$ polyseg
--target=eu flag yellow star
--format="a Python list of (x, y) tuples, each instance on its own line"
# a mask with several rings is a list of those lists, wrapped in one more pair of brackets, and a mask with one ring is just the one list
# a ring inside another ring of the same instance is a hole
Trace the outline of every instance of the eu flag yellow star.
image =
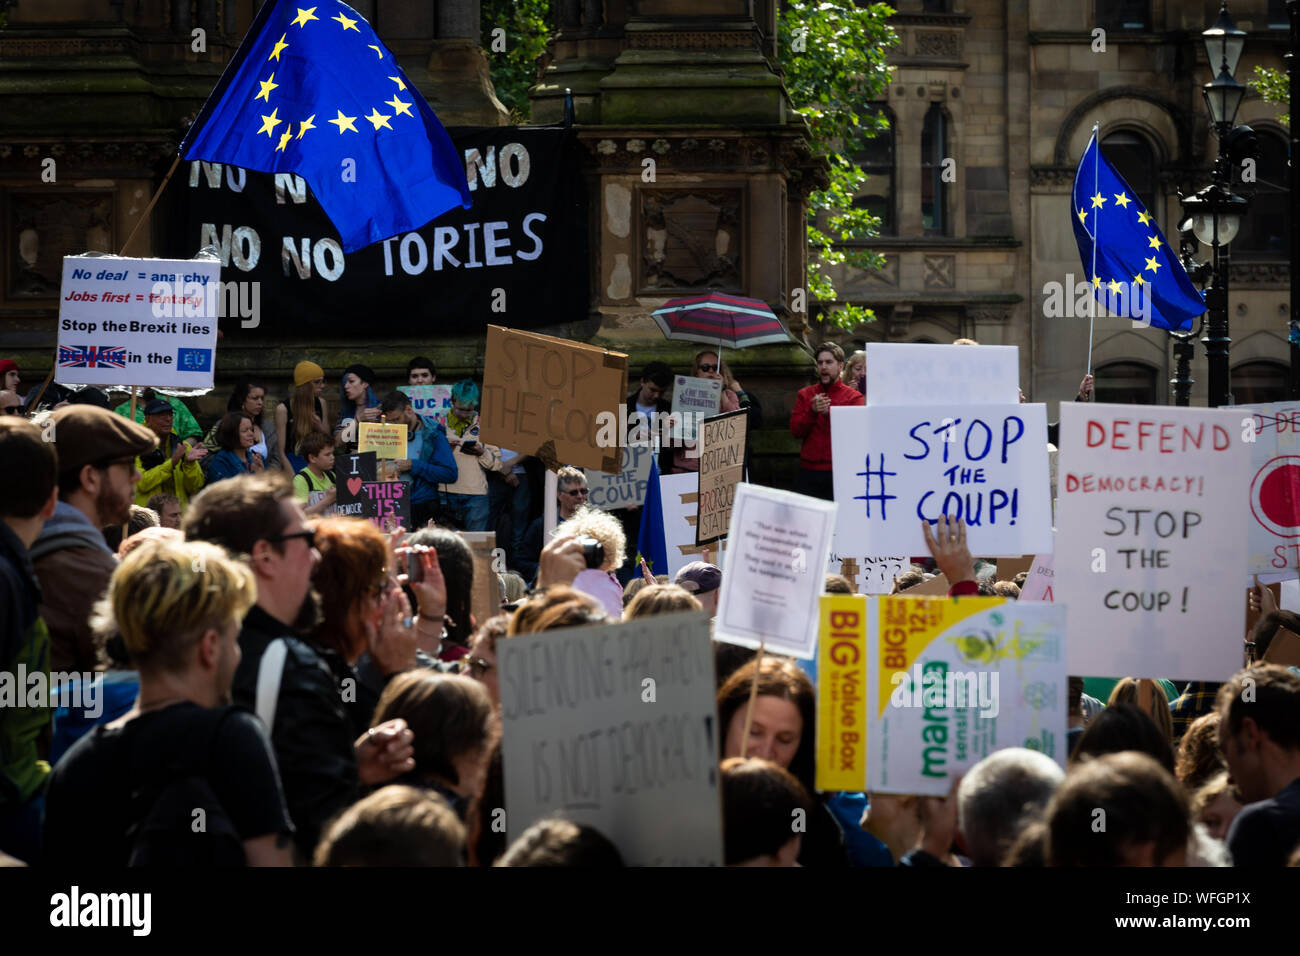
[(282, 134), (278, 145), (275, 151), (283, 151), (292, 136), (291, 124)]
[(1091, 197), (1094, 208), (1101, 208), (1107, 200), (1099, 193)]
[(389, 76), (388, 78), (392, 80), (397, 84), (399, 91), (406, 91), (406, 86), (404, 82), (400, 77), (396, 76)]
[(1087, 211), (1081, 208), (1077, 214), (1079, 219), (1081, 223), (1085, 223), (1087, 214)]
[(1145, 284), (1146, 280), (1142, 276), (1140, 273), (1134, 276), (1134, 284), (1138, 285)]
[(271, 91), (280, 85), (273, 82), (275, 73), (273, 72), (267, 80), (259, 80), (258, 82), (261, 89), (259, 93), (255, 97), (255, 99), (264, 99), (269, 105), (269, 96)]
[(1151, 217), (1145, 210), (1138, 212), (1138, 219), (1141, 224), (1146, 225), (1150, 223)]
[(394, 115), (412, 115), (411, 110), (412, 103), (401, 101), (396, 94), (391, 100), (385, 101), (387, 105), (392, 106), (396, 111)]
[(377, 45), (367, 45), (375, 51), (380, 59), (383, 59), (383, 53)]
[(1155, 236), (1150, 236), (1148, 240), (1149, 247), (1153, 249), (1158, 249), (1161, 244), (1160, 240)]
[(339, 130), (340, 134), (346, 129), (357, 132), (354, 122), (357, 117), (353, 116), (347, 116), (338, 110), (337, 118), (327, 121), (337, 125)]
[(301, 139), (304, 133), (309, 130), (316, 128), (313, 122), (316, 114), (313, 114), (306, 119), (302, 121), (300, 125), (300, 130), (295, 139)]
[(272, 129), (283, 120), (277, 119), (278, 107), (269, 115), (260, 115), (263, 122), (262, 126), (258, 131), (259, 135), (264, 132), (268, 135), (268, 138), (273, 138)]
[(375, 131), (382, 127), (392, 129), (388, 122), (391, 117), (379, 113), (376, 108), (372, 108), (372, 114), (364, 117), (373, 124)]
[(338, 16), (330, 18), (340, 22), (345, 33), (349, 28), (359, 33), (361, 32), (356, 26), (357, 20), (348, 18), (341, 12)]
[(312, 20), (319, 20), (314, 14), (317, 7), (312, 7), (308, 9), (297, 8), (297, 15), (291, 24), (305, 27), (306, 23)]
[(1123, 285), (1113, 278), (1107, 285), (1109, 293), (1116, 293), (1120, 292)]
[(1093, 284), (1094, 288), (1099, 288), (1101, 284), (1100, 276), (1093, 276)]
[(1145, 259), (1146, 268), (1154, 272), (1158, 273), (1158, 269), (1163, 265), (1157, 261), (1155, 256)]
[(1115, 200), (1118, 206), (1126, 209), (1128, 204), (1132, 201), (1125, 193), (1115, 194)]
[(285, 41), (287, 36), (287, 32), (276, 42), (270, 55), (268, 61), (273, 59), (280, 63), (280, 55), (283, 49), (287, 48), (289, 44)]

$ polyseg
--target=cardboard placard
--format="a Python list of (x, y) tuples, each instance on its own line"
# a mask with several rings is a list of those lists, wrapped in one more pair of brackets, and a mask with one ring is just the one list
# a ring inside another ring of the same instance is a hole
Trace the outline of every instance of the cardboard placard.
[(1300, 636), (1285, 628), (1279, 628), (1261, 660), (1266, 663), (1284, 666), (1300, 666)]
[(816, 736), (816, 789), (824, 791), (860, 791), (865, 789), (867, 762), (867, 703), (866, 682), (868, 666), (867, 633), (868, 602), (864, 595), (822, 595), (819, 601), (818, 682)]
[(805, 658), (811, 658), (817, 637), (819, 599), (823, 592), (826, 567), (835, 519), (835, 503), (743, 482), (738, 486), (727, 540), (730, 546), (729, 571), (723, 575), (713, 638), (754, 648), (764, 644), (769, 652)]
[(1250, 445), (1249, 522), (1247, 575), (1258, 575), (1262, 584), (1300, 578), (1300, 402), (1275, 403), (1235, 406), (1233, 411), (1241, 413), (1240, 430)]
[(1019, 557), (1013, 557), (999, 558), (996, 562), (996, 580), (1003, 581), (1012, 581), (1016, 575), (1022, 572), (1028, 572), (1031, 568), (1035, 559), (1035, 555), (1024, 555)]
[(1019, 362), (1017, 346), (964, 346), (905, 343), (867, 343), (865, 347), (867, 392), (866, 405), (982, 405), (1015, 404), (1019, 401)]
[(513, 841), (534, 821), (557, 811), (578, 823), (591, 825), (614, 843), (629, 866), (672, 865), (722, 865), (723, 855), (718, 767), (719, 749), (712, 650), (706, 613), (696, 612), (515, 636), (497, 646), (503, 736), (502, 746), (508, 838)]
[(55, 381), (61, 384), (77, 384), (208, 389), (213, 388), (220, 297), (220, 261), (214, 260), (137, 259), (112, 256), (102, 257), (68, 256), (64, 258), (60, 293)]
[(408, 427), (404, 424), (393, 424), (373, 422), (358, 422), (358, 452), (374, 452), (378, 459), (391, 460), (407, 458), (407, 449)]
[(680, 375), (676, 375), (670, 407), (673, 422), (672, 434), (675, 439), (682, 441), (695, 441), (698, 423), (708, 417), (717, 415), (720, 411), (722, 380)]
[(700, 443), (698, 507), (696, 529), (696, 543), (703, 545), (719, 540), (727, 534), (736, 487), (743, 480), (748, 409), (739, 410), (703, 420)]
[(434, 384), (430, 385), (401, 385), (397, 389), (409, 397), (412, 409), (420, 416), (432, 418), (445, 427), (447, 415), (452, 406), (451, 397), (451, 386), (445, 385)]
[(611, 475), (599, 470), (589, 468), (584, 470), (589, 491), (587, 503), (593, 507), (608, 511), (639, 506), (644, 502), (655, 450), (647, 444), (635, 443), (624, 449), (623, 467), (619, 474)]
[(1055, 599), (1070, 608), (1070, 673), (1114, 677), (1139, 674), (1174, 674), (1189, 680), (1221, 680), (1239, 668), (1240, 651), (1229, 638), (1242, 628), (1240, 570), (1247, 561), (1249, 444), (1241, 441), (1241, 413), (1237, 410), (1062, 403), (1061, 411), (1061, 466), (1055, 556)]
[(971, 553), (986, 556), (1018, 556), (1051, 548), (1051, 517), (1047, 459), (1045, 407), (1041, 403), (991, 406), (836, 406), (831, 409), (834, 496), (839, 508), (838, 531), (872, 555), (927, 553), (921, 520), (935, 521), (941, 514), (966, 521)]
[(469, 546), (473, 556), (474, 570), (471, 598), (471, 609), (476, 621), (480, 624), (501, 611), (501, 597), (497, 572), (494, 568), (496, 553), (495, 532), (458, 532)]
[(483, 394), (479, 423), (481, 441), (538, 457), (548, 468), (567, 464), (619, 474), (622, 445), (626, 445), (626, 430), (619, 420), (619, 409), (627, 394), (627, 355), (553, 337), (488, 325)]
[(869, 715), (868, 787), (872, 792), (935, 795), (947, 795), (953, 778), (998, 749), (1021, 747), (1037, 750), (1065, 766), (1067, 693), (1065, 610), (1061, 605), (1028, 604), (987, 597), (939, 599), (908, 596), (878, 597), (869, 622)]
[(947, 596), (951, 586), (944, 574), (938, 572), (930, 578), (900, 592), (909, 596), (927, 596), (942, 597)]
[(703, 560), (704, 552), (708, 551), (709, 561), (720, 568), (724, 568), (729, 544), (726, 538), (709, 545), (697, 545), (695, 528), (698, 509), (698, 473), (691, 472), (674, 475), (660, 475), (660, 497), (667, 553), (667, 568), (665, 572), (672, 580), (685, 565), (698, 560)]

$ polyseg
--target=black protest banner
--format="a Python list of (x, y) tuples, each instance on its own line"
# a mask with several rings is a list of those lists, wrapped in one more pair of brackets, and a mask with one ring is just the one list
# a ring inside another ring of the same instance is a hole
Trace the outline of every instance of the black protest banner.
[[(491, 322), (524, 329), (585, 318), (588, 307), (587, 214), (579, 147), (571, 131), (558, 127), (461, 127), (448, 130), (466, 164), (473, 208), (451, 210), (418, 230), (385, 240), (345, 256), (335, 230), (302, 178), (288, 173), (266, 174), (205, 162), (182, 163), (167, 190), (165, 205), (171, 216), (162, 254), (188, 259), (209, 244), (219, 251), (225, 295), (222, 328), (228, 340), (269, 333), (320, 333), (373, 332), (377, 321), (387, 335), (474, 334)], [(345, 183), (356, 173), (344, 163), (339, 173)]]
[(375, 452), (344, 454), (336, 460), (337, 490), (335, 513), (342, 516), (373, 518), (377, 516), (377, 505), (365, 489), (365, 484), (377, 482), (377, 457)]

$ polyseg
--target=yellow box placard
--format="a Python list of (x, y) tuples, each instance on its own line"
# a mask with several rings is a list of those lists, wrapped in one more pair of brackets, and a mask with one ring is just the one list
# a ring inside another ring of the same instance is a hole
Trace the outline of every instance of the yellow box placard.
[(405, 424), (392, 424), (368, 422), (361, 422), (358, 426), (358, 453), (375, 452), (378, 459), (405, 459), (407, 455), (407, 439), (408, 429)]
[(862, 791), (865, 787), (867, 764), (867, 603), (865, 595), (835, 595), (820, 597), (820, 624), (818, 646), (818, 707), (816, 731), (816, 789), (824, 791)]

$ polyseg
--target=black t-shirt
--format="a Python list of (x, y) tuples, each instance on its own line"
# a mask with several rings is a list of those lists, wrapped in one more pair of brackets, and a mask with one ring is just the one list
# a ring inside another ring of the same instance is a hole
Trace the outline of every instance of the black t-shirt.
[[(202, 710), (196, 703), (184, 702), (138, 716), (120, 727), (98, 726), (75, 743), (53, 769), (47, 791), (44, 823), (45, 863), (51, 866), (124, 867), (131, 853), (125, 833), (134, 823), (130, 802), (133, 793), (147, 781), (148, 769), (132, 772), (132, 765), (154, 768), (176, 759), (185, 747), (202, 746), (195, 723)], [(207, 781), (243, 840), (293, 831), (270, 742), (255, 715), (237, 708), (220, 722), (207, 763)], [(201, 758), (186, 765), (202, 768)]]
[(1284, 867), (1300, 840), (1300, 777), (1272, 798), (1245, 806), (1232, 821), (1226, 841), (1236, 866), (1255, 866)]

